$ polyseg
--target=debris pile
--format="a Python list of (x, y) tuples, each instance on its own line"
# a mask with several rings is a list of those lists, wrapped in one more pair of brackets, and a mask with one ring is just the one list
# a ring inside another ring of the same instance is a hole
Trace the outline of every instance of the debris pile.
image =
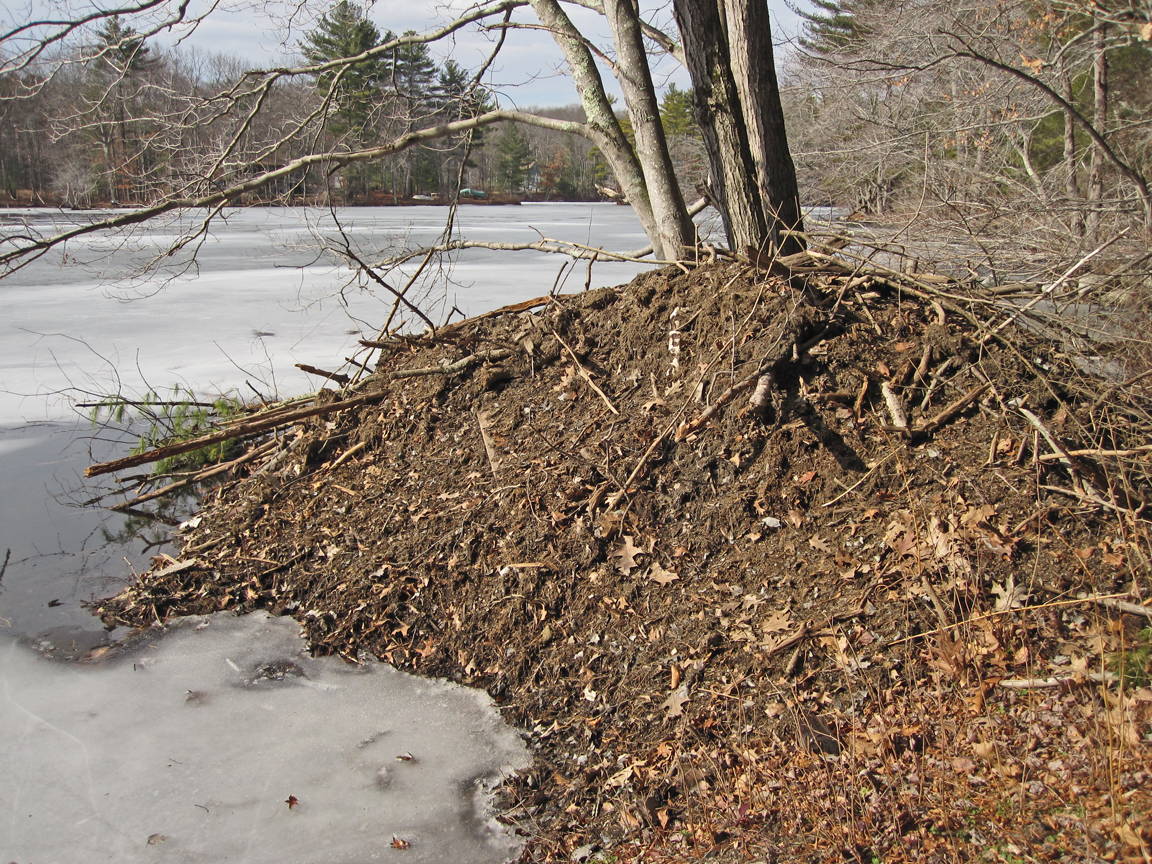
[(536, 746), (536, 766), (504, 784), (505, 816), (531, 837), (526, 860), (683, 860), (710, 852), (736, 860), (961, 860), (1002, 850), (1055, 860), (1148, 854), (1151, 690), (1132, 659), (1150, 640), (1148, 521), (1151, 411), (1147, 379), (1115, 385), (1084, 377), (1066, 346), (1021, 327), (1026, 307), (946, 280), (855, 266), (825, 246), (797, 259), (652, 271), (624, 287), (532, 301), (416, 336), (387, 339), (371, 376), (244, 419), (230, 431), (266, 435), (183, 529), (181, 556), (163, 561), (97, 610), (107, 623), (146, 627), (175, 615), (263, 608), (301, 620), (315, 652), (383, 658), (395, 666), (484, 688)]

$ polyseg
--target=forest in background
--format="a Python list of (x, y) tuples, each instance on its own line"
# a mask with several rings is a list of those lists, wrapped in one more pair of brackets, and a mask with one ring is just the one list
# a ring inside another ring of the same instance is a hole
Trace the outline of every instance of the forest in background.
[[(0, 75), (0, 201), (81, 208), (112, 204), (149, 204), (193, 176), (252, 117), (220, 110), (219, 95), (239, 87), (252, 70), (239, 58), (184, 49), (158, 50), (115, 16), (95, 28), (87, 47), (61, 65), (59, 57), (44, 57), (43, 67)], [(609, 164), (585, 137), (561, 131), (506, 122), (496, 127), (442, 139), (370, 162), (351, 165), (327, 176), (317, 171), (292, 174), (250, 196), (250, 203), (301, 200), (385, 204), (419, 195), (452, 200), (458, 189), (532, 195), (543, 200), (597, 200), (597, 186), (616, 188)], [(469, 88), (471, 73), (451, 59), (439, 65), (425, 44), (409, 44), (344, 74), (335, 104), (325, 104), (332, 74), (280, 82), (265, 94), (257, 119), (240, 137), (245, 153), (233, 152), (230, 160), (253, 175), (278, 167), (307, 152), (308, 141), (285, 145), (284, 132), (326, 112), (324, 147), (355, 149), (493, 109), (494, 102)], [(395, 33), (378, 31), (361, 8), (346, 0), (337, 4), (300, 44), (301, 62), (319, 63), (359, 54), (395, 38)], [(704, 180), (706, 160), (691, 118), (691, 93), (672, 86), (663, 94), (662, 113), (666, 129), (677, 138), (678, 165), (698, 183)], [(575, 105), (526, 108), (532, 113), (562, 121), (584, 122), (584, 109)], [(214, 177), (217, 187), (242, 178)]]
[[(1147, 177), (1152, 163), (1152, 16), (1135, 0), (1000, 0), (988, 4), (921, 0), (896, 4), (867, 0), (814, 0), (798, 44), (781, 55), (781, 91), (804, 204), (838, 206), (869, 217), (915, 213), (920, 226), (942, 220), (976, 238), (1004, 229), (1044, 247), (1060, 246), (1068, 236), (1089, 242), (1152, 223)], [(199, 177), (220, 187), (289, 163), (314, 143), (306, 136), (284, 133), (317, 124), (325, 147), (354, 149), (491, 110), (492, 98), (469, 83), (475, 71), (435, 62), (426, 44), (409, 44), (351, 68), (333, 89), (332, 73), (279, 79), (266, 89), (245, 87), (255, 73), (234, 57), (155, 48), (116, 18), (106, 18), (68, 58), (46, 54), (0, 77), (0, 195), (15, 203), (86, 207), (109, 203), (146, 204)], [(607, 161), (588, 139), (554, 128), (502, 123), (435, 139), (370, 162), (291, 172), (247, 197), (253, 203), (304, 199), (337, 203), (388, 203), (388, 196), (428, 195), (451, 201), (460, 188), (524, 194), (546, 200), (588, 200), (617, 185)], [(299, 45), (302, 62), (319, 63), (364, 52), (395, 37), (378, 29), (359, 6), (346, 0), (334, 6)], [(704, 191), (708, 164), (691, 111), (691, 94), (672, 86), (662, 93), (661, 117), (682, 189)], [(531, 110), (559, 121), (584, 122), (584, 109), (576, 105)], [(249, 105), (220, 97), (245, 90)]]

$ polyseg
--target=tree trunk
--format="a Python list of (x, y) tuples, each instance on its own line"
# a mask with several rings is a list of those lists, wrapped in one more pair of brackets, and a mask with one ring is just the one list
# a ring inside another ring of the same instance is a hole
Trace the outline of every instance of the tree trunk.
[[(1108, 104), (1108, 66), (1106, 50), (1107, 24), (1099, 23), (1094, 35), (1094, 110), (1093, 125), (1101, 136), (1106, 135)], [(1087, 229), (1091, 237), (1098, 240), (1102, 212), (1103, 192), (1103, 170), (1104, 156), (1099, 146), (1094, 146), (1091, 155), (1088, 184), (1088, 196), (1089, 208)]]
[[(1071, 229), (1076, 236), (1084, 236), (1083, 214), (1080, 208), (1082, 197), (1077, 178), (1077, 159), (1075, 135), (1075, 120), (1071, 111), (1064, 110), (1064, 158), (1066, 175), (1066, 193), (1069, 199), (1069, 207), (1071, 214)], [(1073, 96), (1071, 80), (1064, 59), (1060, 59), (1060, 76), (1061, 96), (1069, 106), (1073, 104)]]
[(603, 6), (616, 48), (615, 76), (620, 83), (631, 119), (636, 142), (636, 152), (645, 180), (655, 220), (664, 248), (665, 256), (683, 257), (682, 247), (695, 245), (695, 227), (688, 215), (682, 192), (677, 181), (660, 117), (659, 108), (643, 42), (637, 0), (604, 0)]
[(764, 251), (770, 246), (788, 255), (802, 248), (797, 238), (780, 234), (786, 229), (802, 230), (795, 171), (788, 148), (772, 50), (770, 24), (765, 0), (674, 0), (674, 13), (682, 36), (688, 68), (694, 84), (694, 113), (702, 131), (711, 170), (712, 189), (723, 216), (729, 245), (736, 251), (748, 246)]
[(589, 134), (611, 165), (618, 181), (637, 215), (646, 234), (651, 241), (655, 255), (660, 258), (678, 255), (678, 248), (667, 249), (653, 210), (642, 168), (617, 119), (605, 92), (600, 74), (585, 40), (556, 0), (531, 0), (532, 8), (543, 25), (549, 29), (558, 45), (564, 53), (585, 112)]

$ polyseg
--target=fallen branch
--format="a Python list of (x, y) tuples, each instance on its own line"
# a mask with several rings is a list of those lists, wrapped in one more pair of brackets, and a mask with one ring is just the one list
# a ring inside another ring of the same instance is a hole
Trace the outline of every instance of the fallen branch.
[(123, 512), (136, 505), (157, 499), (178, 490), (226, 472), (240, 465), (253, 460), (269, 452), (279, 445), (279, 441), (273, 440), (253, 448), (238, 458), (212, 467), (146, 494), (138, 496), (128, 501), (113, 505), (109, 509), (114, 511)]
[(437, 367), (428, 367), (391, 372), (391, 379), (400, 379), (438, 374), (447, 375), (457, 374), (482, 361), (495, 361), (505, 359), (516, 353), (510, 349), (495, 349), (484, 355), (478, 354), (469, 355), (452, 363)]
[(386, 395), (381, 391), (376, 390), (343, 400), (304, 408), (239, 424), (233, 427), (186, 441), (168, 445), (119, 459), (91, 465), (85, 471), (85, 477), (92, 477), (146, 464), (199, 449), (206, 446), (237, 438), (244, 438), (285, 425), (380, 400)]
[(351, 382), (351, 377), (342, 373), (330, 372), (305, 364), (299, 363), (294, 366), (309, 374), (315, 375), (332, 381), (338, 384), (345, 385)]
[(1116, 599), (1095, 598), (1095, 602), (1107, 608), (1125, 613), (1144, 617), (1152, 620), (1152, 607), (1135, 604)]

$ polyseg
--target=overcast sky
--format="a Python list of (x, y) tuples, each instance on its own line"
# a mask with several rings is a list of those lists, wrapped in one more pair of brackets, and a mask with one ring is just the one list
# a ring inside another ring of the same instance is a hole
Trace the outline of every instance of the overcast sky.
[[(235, 0), (229, 9), (217, 7), (183, 43), (202, 51), (237, 55), (258, 66), (274, 65), (292, 57), (303, 34), (314, 26), (315, 14), (330, 5), (310, 4), (311, 13), (295, 2), (252, 3)], [(549, 34), (538, 30), (512, 31), (488, 79), (500, 95), (502, 104), (523, 107), (573, 104), (578, 99), (570, 78), (563, 74), (562, 56)], [(377, 0), (370, 9), (370, 17), (382, 32), (424, 31), (453, 19), (453, 11), (469, 5), (455, 0), (447, 4), (433, 0)], [(457, 34), (454, 40), (431, 48), (439, 61), (451, 54), (464, 68), (476, 68), (482, 63), (492, 45), (488, 38), (473, 29)], [(783, 0), (768, 0), (773, 16), (774, 37), (777, 44), (795, 35), (799, 20)], [(596, 39), (599, 44), (607, 44), (607, 28), (602, 18), (591, 12), (570, 5), (565, 8), (582, 31)], [(662, 89), (671, 81), (684, 88), (689, 82), (686, 71), (667, 59), (654, 70), (657, 87)], [(671, 2), (660, 5), (644, 2), (646, 20), (671, 26)], [(516, 20), (533, 20), (529, 9), (517, 13)], [(615, 93), (619, 92), (607, 72), (604, 77)], [(157, 38), (163, 44), (172, 40)]]

